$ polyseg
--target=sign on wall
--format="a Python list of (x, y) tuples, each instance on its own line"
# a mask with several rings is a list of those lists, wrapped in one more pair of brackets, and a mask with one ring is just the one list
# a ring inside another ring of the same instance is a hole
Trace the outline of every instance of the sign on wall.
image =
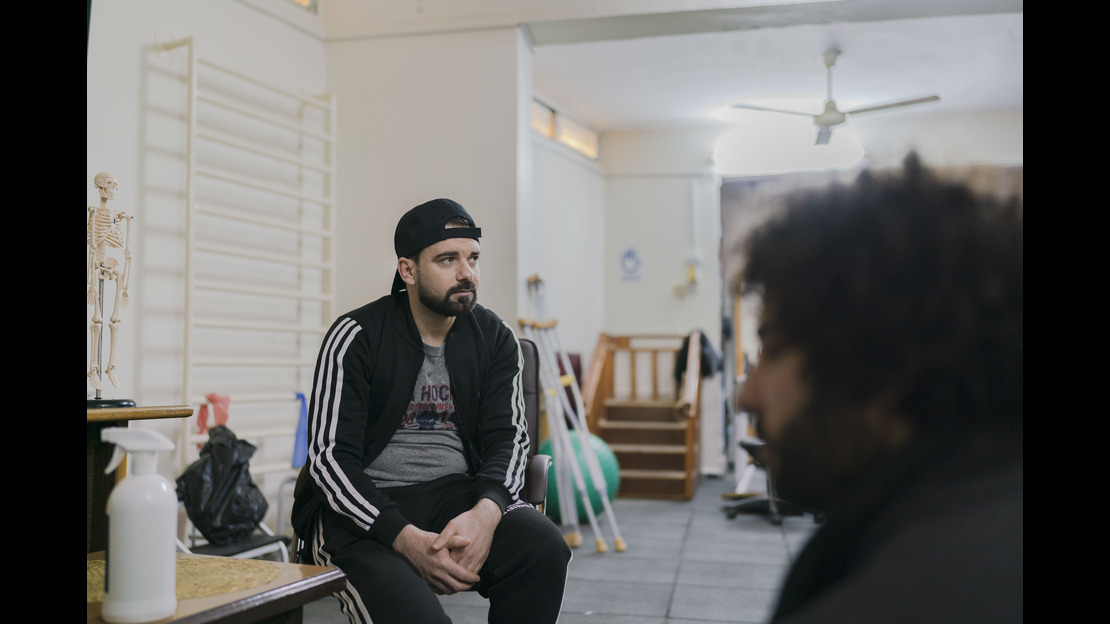
[(639, 251), (634, 247), (629, 247), (622, 252), (619, 260), (620, 280), (626, 282), (640, 282), (642, 275), (642, 261)]

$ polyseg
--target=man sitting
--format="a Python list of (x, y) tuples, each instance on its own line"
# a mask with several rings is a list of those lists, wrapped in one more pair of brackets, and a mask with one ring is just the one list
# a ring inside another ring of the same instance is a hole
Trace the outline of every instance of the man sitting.
[(570, 552), (555, 524), (519, 499), (529, 447), (521, 383), (522, 362), (519, 344), (509, 325), (477, 303), (481, 230), (463, 207), (450, 199), (437, 199), (413, 208), (400, 219), (395, 234), (397, 269), (391, 294), (340, 317), (326, 335), (318, 358), (309, 421), (308, 482), (298, 488), (293, 511), (294, 528), (306, 539), (315, 562), (335, 565), (345, 572), (349, 583), (339, 600), (352, 623), (406, 624), (450, 622), (435, 595), (474, 589), (490, 600), (490, 623), (554, 623), (559, 615)]

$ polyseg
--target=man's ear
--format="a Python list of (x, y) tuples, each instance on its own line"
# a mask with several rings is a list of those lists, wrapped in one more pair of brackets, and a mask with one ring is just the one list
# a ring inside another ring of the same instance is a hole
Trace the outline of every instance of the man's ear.
[(397, 262), (397, 270), (403, 282), (410, 286), (414, 286), (416, 283), (415, 273), (416, 267), (415, 262), (409, 258), (405, 257), (400, 257)]

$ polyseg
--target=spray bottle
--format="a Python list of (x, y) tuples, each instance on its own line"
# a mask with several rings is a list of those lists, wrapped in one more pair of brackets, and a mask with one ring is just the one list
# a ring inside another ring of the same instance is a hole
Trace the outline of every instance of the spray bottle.
[(121, 463), (125, 452), (131, 455), (129, 475), (114, 487), (107, 504), (108, 537), (107, 541), (105, 598), (101, 615), (106, 622), (127, 624), (152, 621), (172, 616), (176, 610), (176, 543), (178, 502), (175, 490), (170, 481), (156, 471), (156, 452), (174, 450), (174, 445), (166, 436), (151, 430), (123, 428), (105, 428), (100, 435), (102, 440), (116, 445), (106, 472), (111, 472)]

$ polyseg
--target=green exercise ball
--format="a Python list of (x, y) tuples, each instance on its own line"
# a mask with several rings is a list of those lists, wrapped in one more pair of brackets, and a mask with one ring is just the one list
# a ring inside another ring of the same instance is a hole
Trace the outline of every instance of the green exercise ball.
[[(619, 487), (620, 480), (618, 460), (609, 446), (600, 438), (593, 434), (587, 434), (591, 446), (596, 454), (605, 481), (608, 499), (613, 500)], [(600, 495), (593, 486), (591, 477), (580, 446), (580, 440), (578, 432), (570, 431), (570, 437), (595, 515), (599, 515), (605, 510)], [(555, 463), (548, 472), (548, 480), (546, 514), (557, 522), (561, 521), (559, 502), (559, 493), (556, 481), (556, 468), (560, 459), (555, 458)], [(579, 522), (586, 522), (588, 516), (584, 507), (581, 494), (574, 483), (572, 474), (568, 474), (568, 484), (575, 493), (576, 507)], [(551, 439), (546, 439), (540, 446), (538, 453), (553, 456)]]

